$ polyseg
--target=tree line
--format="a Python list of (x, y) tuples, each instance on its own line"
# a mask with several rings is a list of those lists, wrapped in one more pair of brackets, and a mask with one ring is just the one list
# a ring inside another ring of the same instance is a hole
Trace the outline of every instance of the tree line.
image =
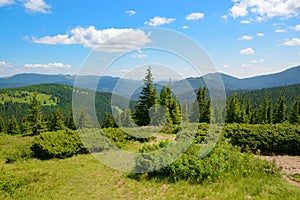
[[(258, 100), (252, 105), (250, 97), (244, 94), (239, 96), (236, 93), (226, 99), (226, 110), (218, 108), (212, 108), (212, 103), (206, 87), (200, 87), (197, 92), (195, 101), (190, 104), (186, 103), (180, 105), (177, 97), (173, 94), (171, 82), (163, 87), (159, 94), (153, 81), (151, 67), (148, 67), (144, 80), (144, 85), (134, 109), (125, 108), (120, 112), (112, 110), (105, 110), (101, 113), (97, 112), (97, 115), (103, 115), (100, 123), (102, 128), (125, 126), (125, 127), (154, 125), (153, 126), (163, 125), (165, 127), (178, 128), (181, 122), (210, 123), (219, 114), (225, 113), (225, 123), (272, 124), (285, 122), (289, 122), (297, 125), (300, 121), (300, 102), (299, 98), (294, 99), (292, 105), (287, 106), (284, 96), (279, 96), (277, 100), (273, 103), (274, 97), (269, 98), (267, 93), (265, 95), (264, 100), (257, 104)], [(64, 117), (62, 110), (58, 108), (55, 112), (48, 111), (46, 117), (44, 111), (41, 110), (41, 105), (37, 99), (37, 94), (34, 94), (30, 103), (25, 106), (20, 107), (24, 115), (15, 117), (13, 114), (8, 120), (0, 117), (0, 132), (4, 132), (8, 134), (15, 135), (21, 133), (27, 135), (37, 135), (45, 131), (53, 131), (69, 129), (76, 129), (74, 119), (72, 113)], [(87, 112), (84, 108), (76, 121), (77, 128), (86, 128), (95, 127), (96, 122), (91, 122)], [(12, 107), (14, 102), (4, 102)], [(101, 104), (98, 99), (96, 105)], [(9, 109), (13, 111), (14, 107)], [(275, 93), (273, 88), (272, 94)]]
[(76, 130), (74, 120), (72, 115), (65, 117), (60, 109), (58, 109), (52, 114), (47, 117), (46, 118), (41, 110), (41, 106), (37, 99), (37, 94), (35, 93), (32, 98), (31, 102), (28, 106), (27, 114), (21, 119), (20, 123), (13, 114), (6, 123), (0, 116), (0, 133), (6, 133), (12, 135), (22, 134), (25, 135), (38, 135), (43, 132), (48, 131), (53, 131), (69, 129)]
[(228, 99), (226, 107), (226, 116), (225, 123), (238, 123), (261, 124), (270, 124), (275, 123), (289, 122), (293, 124), (300, 123), (300, 111), (299, 107), (300, 105), (299, 98), (295, 99), (291, 107), (291, 111), (288, 113), (288, 107), (283, 96), (280, 96), (275, 103), (269, 99), (268, 94), (265, 94), (264, 100), (261, 104), (256, 107), (252, 106), (250, 99), (246, 100), (244, 95), (242, 95), (242, 99), (240, 101), (236, 93)]

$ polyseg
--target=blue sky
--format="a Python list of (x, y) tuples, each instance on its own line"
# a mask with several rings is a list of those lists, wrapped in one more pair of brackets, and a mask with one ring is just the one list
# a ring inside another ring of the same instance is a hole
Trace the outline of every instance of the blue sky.
[[(165, 55), (160, 55), (142, 49), (153, 42), (150, 31), (146, 32), (144, 28), (163, 28), (172, 30), (185, 35), (198, 43), (207, 53), (219, 71), (239, 78), (278, 72), (300, 64), (300, 0), (171, 0), (158, 1), (154, 0), (116, 0), (112, 1), (88, 0), (0, 0), (0, 77), (20, 73), (32, 72), (54, 74), (75, 74), (85, 65), (91, 53), (95, 52), (99, 58), (98, 62), (109, 60), (109, 54), (117, 54), (129, 52), (138, 49), (129, 57), (134, 58), (132, 66), (154, 63), (166, 65), (163, 61), (168, 60)], [(188, 70), (184, 63), (174, 59), (168, 63), (185, 77), (192, 76), (198, 76), (192, 70)], [(121, 60), (115, 70), (111, 70), (107, 75), (121, 76), (125, 73), (130, 62), (125, 59), (127, 63), (123, 66)], [(91, 74), (97, 74), (99, 65), (95, 61), (86, 73)], [(181, 41), (173, 41), (180, 46), (187, 45)]]

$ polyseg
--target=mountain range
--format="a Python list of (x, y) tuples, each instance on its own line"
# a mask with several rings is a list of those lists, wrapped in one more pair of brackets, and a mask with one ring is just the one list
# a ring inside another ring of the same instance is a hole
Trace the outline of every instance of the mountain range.
[[(0, 78), (0, 88), (11, 88), (49, 83), (62, 84), (72, 86), (76, 83), (76, 86), (89, 89), (96, 89), (97, 91), (114, 93), (128, 98), (135, 99), (143, 83), (141, 80), (124, 79), (116, 77), (104, 76), (100, 77), (96, 76), (79, 76), (79, 77), (68, 75), (54, 75), (32, 74), (19, 74), (9, 77)], [(171, 82), (174, 89), (179, 89), (187, 88), (187, 82), (189, 88), (183, 91), (187, 94), (190, 92), (197, 90), (200, 86), (203, 87), (208, 83), (210, 87), (219, 87), (220, 85), (219, 79), (223, 81), (226, 91), (239, 90), (247, 90), (258, 89), (289, 85), (300, 83), (300, 66), (297, 66), (278, 73), (271, 74), (241, 79), (228, 75), (220, 73), (214, 73), (205, 75), (201, 77), (192, 78), (188, 78), (181, 80)], [(157, 86), (158, 92), (166, 82), (157, 82)]]

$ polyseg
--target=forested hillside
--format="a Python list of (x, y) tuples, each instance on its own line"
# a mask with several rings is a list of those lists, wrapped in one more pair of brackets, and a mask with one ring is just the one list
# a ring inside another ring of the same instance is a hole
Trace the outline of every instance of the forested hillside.
[[(34, 94), (36, 94), (38, 103), (41, 105), (41, 109), (45, 118), (50, 117), (56, 110), (60, 109), (64, 115), (66, 117), (72, 114), (72, 99), (73, 87), (64, 85), (56, 84), (39, 84), (41, 85), (36, 85), (24, 87), (8, 89), (0, 89), (0, 116), (6, 121), (13, 117), (15, 117), (19, 123), (28, 113), (29, 105), (32, 98)], [(112, 94), (105, 92), (96, 92), (95, 102), (95, 106), (97, 114), (98, 119), (102, 121), (107, 112), (111, 113), (111, 108), (110, 103)], [(116, 95), (117, 99), (115, 106), (122, 109), (127, 101), (129, 101), (124, 98)], [(92, 91), (86, 89), (79, 89), (87, 94)]]
[(297, 97), (299, 97), (300, 93), (300, 84), (296, 84), (292, 85), (289, 85), (277, 87), (258, 89), (260, 90), (253, 90), (247, 91), (243, 90), (235, 91), (229, 91), (227, 96), (231, 96), (235, 93), (237, 93), (240, 100), (241, 100), (244, 95), (244, 99), (248, 100), (250, 101), (252, 106), (257, 107), (264, 102), (265, 97), (267, 96), (270, 101), (274, 103), (278, 100), (280, 96), (284, 96), (285, 102), (288, 106), (288, 108), (291, 108), (291, 106), (294, 102)]

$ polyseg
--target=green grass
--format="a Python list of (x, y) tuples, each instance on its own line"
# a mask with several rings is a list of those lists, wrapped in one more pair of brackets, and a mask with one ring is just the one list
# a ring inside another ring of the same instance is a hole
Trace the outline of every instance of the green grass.
[(13, 149), (17, 146), (19, 146), (27, 142), (28, 142), (32, 141), (33, 137), (29, 137), (15, 136), (6, 135), (2, 133), (0, 133), (0, 163), (5, 161), (5, 153)]
[[(0, 94), (0, 99), (2, 103), (8, 102), (11, 101), (15, 103), (25, 103), (29, 104), (30, 103), (33, 96), (34, 92), (22, 91), (15, 91), (12, 93), (4, 93)], [(37, 93), (37, 99), (39, 103), (43, 106), (55, 106), (57, 102), (57, 98), (53, 98), (56, 100), (53, 100), (52, 95)]]
[[(218, 200), (227, 199), (268, 199), (293, 200), (300, 199), (300, 189), (290, 184), (278, 175), (270, 175), (258, 173), (253, 173), (248, 176), (241, 176), (238, 174), (230, 174), (219, 180), (211, 181), (206, 181), (200, 184), (192, 184), (187, 181), (181, 181), (173, 183), (166, 180), (157, 180), (154, 178), (148, 180), (143, 176), (138, 179), (131, 178), (128, 173), (117, 171), (106, 166), (91, 155), (80, 155), (65, 159), (55, 159), (43, 161), (35, 159), (17, 161), (12, 164), (6, 164), (2, 156), (6, 150), (14, 148), (24, 142), (32, 140), (32, 138), (28, 137), (10, 136), (0, 135), (0, 173), (3, 177), (0, 176), (0, 199), (76, 199), (152, 199), (214, 199)], [(125, 148), (131, 151), (136, 151), (143, 143), (131, 142)]]
[(18, 179), (25, 180), (11, 195), (5, 192), (0, 194), (0, 199), (203, 199), (245, 199), (249, 198), (256, 199), (300, 199), (300, 189), (289, 184), (278, 176), (260, 176), (240, 178), (233, 175), (222, 180), (212, 183), (197, 184), (193, 185), (185, 181), (174, 183), (164, 181), (150, 180), (137, 180), (129, 178), (126, 173), (116, 171), (102, 164), (91, 155), (80, 155), (64, 160), (54, 160), (42, 161), (34, 159), (23, 163), (7, 164), (1, 166), (7, 173), (14, 174)]

